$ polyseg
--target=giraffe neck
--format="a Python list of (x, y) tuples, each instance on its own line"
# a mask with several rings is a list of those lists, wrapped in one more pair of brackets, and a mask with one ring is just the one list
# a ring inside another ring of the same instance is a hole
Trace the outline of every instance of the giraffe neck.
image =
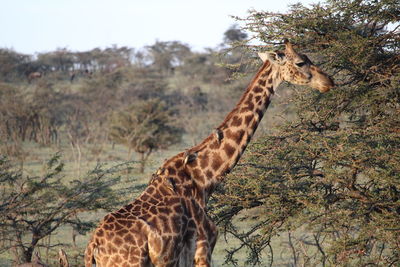
[(242, 97), (234, 109), (230, 112), (222, 123), (217, 129), (215, 133), (211, 135), (198, 145), (190, 149), (188, 153), (193, 153), (197, 155), (196, 161), (188, 162), (187, 166), (191, 176), (202, 190), (199, 191), (205, 193), (198, 197), (204, 200), (200, 202), (206, 203), (208, 198), (217, 184), (221, 182), (223, 176), (231, 170), (236, 165), (254, 134), (270, 102), (272, 95), (281, 82), (279, 71), (276, 66), (266, 61), (255, 76)]

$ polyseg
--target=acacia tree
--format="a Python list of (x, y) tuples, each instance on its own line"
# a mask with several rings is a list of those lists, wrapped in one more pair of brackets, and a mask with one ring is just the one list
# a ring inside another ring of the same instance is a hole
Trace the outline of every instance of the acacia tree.
[[(246, 156), (214, 198), (213, 211), (225, 233), (238, 240), (240, 244), (228, 251), (226, 261), (238, 265), (235, 253), (243, 249), (248, 252), (248, 261), (253, 264), (266, 263), (272, 266), (278, 259), (271, 244), (278, 236), (286, 236), (287, 245), (280, 248), (291, 251), (291, 260), (284, 263), (300, 266), (398, 266), (400, 262), (400, 113), (400, 22), (400, 9), (397, 1), (357, 1), (348, 0), (344, 1), (328, 1), (307, 8), (299, 4), (291, 7), (290, 12), (283, 14), (252, 11), (244, 21), (246, 29), (254, 33), (256, 38), (268, 44), (276, 44), (286, 37), (296, 43), (300, 50), (312, 55), (313, 59), (334, 75), (337, 85), (330, 93), (324, 95), (308, 90), (295, 91), (290, 100), (297, 117), (287, 122), (272, 135), (266, 135), (250, 146)], [(247, 228), (239, 231), (236, 222), (246, 221)]]
[[(5, 158), (0, 158), (0, 186), (1, 190), (0, 199), (0, 253), (7, 252), (13, 253), (15, 263), (31, 262), (34, 250), (43, 245), (40, 241), (53, 234), (62, 226), (69, 225), (83, 234), (95, 226), (97, 219), (93, 220), (79, 215), (83, 213), (102, 209), (111, 210), (125, 200), (119, 198), (123, 189), (117, 190), (111, 187), (120, 181), (116, 174), (122, 169), (122, 165), (107, 169), (98, 166), (82, 178), (76, 179), (68, 179), (63, 171), (63, 164), (60, 159), (60, 155), (56, 155), (48, 161), (42, 175), (30, 177), (15, 169), (10, 161)], [(65, 245), (52, 243), (50, 247)]]
[(110, 121), (110, 138), (115, 142), (128, 146), (128, 159), (131, 160), (132, 151), (139, 153), (141, 166), (139, 172), (144, 173), (145, 165), (151, 153), (159, 149), (165, 149), (172, 145), (177, 143), (181, 140), (182, 130), (174, 126), (172, 114), (174, 112), (166, 106), (163, 102), (157, 99), (153, 99), (146, 101), (139, 101), (129, 108), (112, 114)]

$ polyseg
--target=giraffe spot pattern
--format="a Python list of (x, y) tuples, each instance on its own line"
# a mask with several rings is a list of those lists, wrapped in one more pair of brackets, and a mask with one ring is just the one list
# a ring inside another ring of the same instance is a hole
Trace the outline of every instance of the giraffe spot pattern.
[(225, 143), (224, 148), (224, 150), (227, 156), (230, 158), (233, 156), (236, 150), (234, 147), (227, 143)]
[(261, 79), (257, 81), (259, 82), (258, 83), (259, 85), (264, 87), (266, 84), (266, 80)]
[(220, 146), (220, 141), (219, 143), (216, 139), (214, 142), (213, 141), (209, 147), (210, 149), (214, 150), (219, 148)]
[(242, 123), (242, 118), (238, 117), (239, 116), (234, 116), (232, 119), (232, 121), (231, 126), (235, 126), (236, 127), (241, 125)]
[(212, 163), (211, 167), (212, 165), (212, 167), (215, 171), (219, 169), (223, 162), (221, 157), (218, 154), (214, 153)]
[(259, 93), (263, 92), (263, 89), (259, 86), (255, 86), (253, 90), (254, 93)]
[(249, 126), (251, 121), (252, 121), (254, 117), (251, 113), (251, 115), (246, 115), (245, 118), (245, 125), (248, 126)]
[(199, 157), (200, 161), (200, 166), (203, 170), (204, 169), (208, 166), (209, 162), (209, 160), (208, 153), (204, 153), (206, 154), (201, 155), (201, 157)]

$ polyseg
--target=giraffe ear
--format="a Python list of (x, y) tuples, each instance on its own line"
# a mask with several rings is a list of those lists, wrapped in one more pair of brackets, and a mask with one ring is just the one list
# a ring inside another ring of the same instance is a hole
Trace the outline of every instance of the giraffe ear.
[(261, 53), (262, 52), (258, 53), (259, 57), (263, 60), (263, 62), (267, 61), (267, 60), (274, 64), (277, 64), (282, 65), (286, 62), (286, 58), (284, 53), (280, 52), (271, 52)]

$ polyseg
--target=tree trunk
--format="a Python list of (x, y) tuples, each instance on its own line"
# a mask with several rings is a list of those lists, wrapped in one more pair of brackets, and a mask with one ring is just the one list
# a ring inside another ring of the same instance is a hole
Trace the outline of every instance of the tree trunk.
[(146, 163), (149, 157), (152, 152), (152, 149), (150, 149), (146, 152), (142, 152), (140, 153), (141, 157), (140, 164), (140, 173), (144, 173)]
[(144, 173), (145, 165), (145, 153), (140, 153), (140, 173)]

